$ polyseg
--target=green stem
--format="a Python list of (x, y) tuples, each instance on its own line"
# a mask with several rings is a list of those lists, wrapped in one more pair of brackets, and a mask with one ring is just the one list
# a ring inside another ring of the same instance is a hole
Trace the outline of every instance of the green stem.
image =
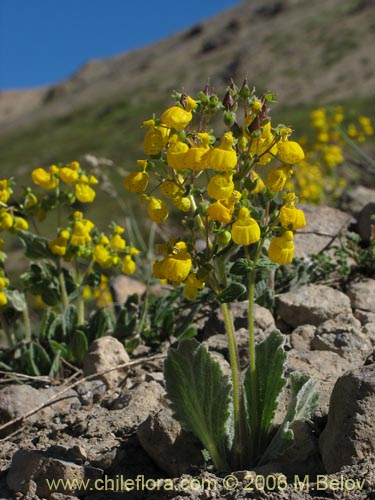
[(14, 347), (16, 343), (14, 336), (10, 330), (9, 330), (7, 322), (3, 314), (0, 314), (0, 324), (1, 328), (4, 332), (6, 336), (8, 341), (9, 347)]
[(232, 315), (227, 303), (222, 303), (221, 307), (223, 314), (225, 327), (227, 333), (231, 370), (232, 374), (233, 394), (234, 435), (233, 449), (234, 463), (234, 467), (245, 468), (248, 464), (248, 438), (247, 425), (245, 411), (244, 399), (239, 360), (238, 350), (235, 335)]
[(27, 342), (31, 341), (31, 326), (30, 319), (26, 302), (25, 301), (25, 306), (23, 307), (22, 312), (23, 319), (25, 331), (25, 341)]
[(257, 441), (258, 435), (259, 409), (257, 403), (257, 373), (255, 349), (254, 316), (255, 290), (255, 284), (256, 264), (260, 256), (264, 241), (263, 237), (260, 241), (253, 262), (250, 257), (248, 247), (244, 247), (247, 259), (251, 266), (251, 270), (249, 273), (249, 287), (248, 310), (249, 351), (249, 372), (251, 392), (251, 405), (252, 409), (251, 420), (251, 441), (252, 459), (255, 460), (257, 453)]
[[(198, 213), (195, 218), (197, 222), (199, 228), (206, 240), (207, 248), (211, 249), (212, 251), (212, 246), (213, 246), (211, 241), (208, 237), (208, 232), (206, 227), (202, 220), (201, 216)], [(192, 210), (195, 212), (197, 210), (197, 206), (194, 198), (190, 193), (189, 198), (191, 202)]]
[(67, 292), (63, 273), (61, 264), (61, 260), (59, 257), (58, 264), (58, 276), (61, 292), (62, 302), (64, 311), (66, 310), (69, 304), (69, 301)]

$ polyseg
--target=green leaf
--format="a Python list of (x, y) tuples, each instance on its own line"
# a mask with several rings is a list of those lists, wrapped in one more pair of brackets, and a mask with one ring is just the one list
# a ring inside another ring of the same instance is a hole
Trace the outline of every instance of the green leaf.
[(20, 359), (20, 363), (21, 367), (23, 373), (34, 376), (40, 376), (41, 374), (35, 361), (34, 357), (34, 353), (32, 348), (28, 348), (22, 355)]
[(225, 289), (222, 293), (217, 296), (217, 299), (222, 303), (229, 303), (241, 298), (241, 296), (245, 295), (246, 293), (246, 287), (243, 285), (239, 283), (232, 283), (230, 286)]
[(256, 264), (256, 269), (275, 270), (278, 266), (279, 265), (273, 262), (267, 257), (262, 257), (260, 258), (259, 258)]
[(78, 365), (82, 365), (84, 357), (87, 351), (88, 347), (88, 341), (86, 336), (84, 332), (80, 330), (76, 330), (74, 333), (68, 346), (73, 356), (75, 361)]
[(16, 311), (21, 312), (25, 310), (26, 308), (26, 304), (25, 295), (17, 290), (10, 290), (8, 289), (6, 293), (8, 300), (9, 303)]
[(73, 361), (70, 351), (67, 346), (52, 339), (48, 341), (52, 351), (55, 355), (60, 351), (62, 357), (67, 360), (69, 361)]
[(51, 364), (51, 359), (47, 352), (40, 344), (36, 343), (31, 343), (30, 348), (33, 352), (33, 358), (41, 374), (45, 375), (49, 373)]
[(48, 247), (48, 241), (47, 239), (30, 232), (26, 231), (17, 231), (17, 234), (21, 240), (25, 248), (25, 253), (26, 257), (33, 259), (47, 258), (51, 258), (51, 253)]
[(199, 438), (203, 445), (209, 452), (216, 468), (220, 470), (226, 470), (228, 463), (227, 455), (230, 444), (229, 440), (232, 433), (228, 431), (231, 424), (230, 416), (231, 398), (231, 385), (229, 377), (224, 375), (219, 364), (208, 351), (206, 346), (193, 339), (181, 341), (177, 349), (170, 349), (164, 366), (167, 394), (171, 402), (171, 407), (175, 416), (187, 430), (191, 431)]
[(53, 332), (51, 326), (53, 325), (54, 321), (56, 318), (56, 313), (52, 311), (47, 309), (44, 313), (41, 323), (39, 333), (39, 338), (43, 339), (44, 338), (50, 338), (53, 334)]
[(230, 273), (236, 275), (244, 275), (249, 273), (252, 269), (252, 265), (245, 258), (241, 258), (236, 260), (236, 261), (232, 266), (230, 270)]
[(75, 305), (73, 304), (69, 304), (67, 308), (65, 310), (62, 316), (62, 322), (64, 337), (65, 338), (71, 334), (72, 334), (76, 327), (78, 318), (77, 309)]
[(250, 370), (250, 366), (247, 370), (244, 383), (249, 425), (254, 435), (252, 443), (253, 447), (252, 453), (255, 461), (261, 456), (269, 443), (273, 420), (278, 404), (279, 396), (286, 382), (284, 375), (287, 355), (284, 349), (285, 337), (277, 329), (269, 334), (265, 340), (256, 345), (255, 353), (256, 359), (256, 376), (255, 380), (256, 390), (256, 397), (257, 419), (255, 423), (255, 429), (252, 428), (253, 403)]
[(294, 436), (292, 429), (290, 427), (293, 422), (309, 420), (313, 411), (316, 408), (319, 397), (316, 387), (316, 382), (307, 375), (295, 372), (290, 375), (290, 384), (291, 392), (290, 401), (286, 416), (258, 464), (263, 464), (281, 455), (287, 448), (293, 444)]
[(62, 351), (58, 350), (55, 355), (51, 365), (49, 374), (47, 375), (52, 379), (56, 377), (60, 370), (61, 366), (61, 352)]
[(113, 331), (114, 327), (113, 319), (110, 312), (107, 308), (97, 310), (91, 318), (89, 323), (90, 341), (101, 337)]

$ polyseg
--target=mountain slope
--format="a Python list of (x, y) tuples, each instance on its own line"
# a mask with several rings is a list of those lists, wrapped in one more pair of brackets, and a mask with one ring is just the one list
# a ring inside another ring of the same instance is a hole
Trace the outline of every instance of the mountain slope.
[(375, 61), (373, 47), (375, 27), (373, 2), (366, 0), (269, 0), (248, 0), (214, 18), (168, 38), (154, 45), (107, 59), (91, 61), (70, 78), (54, 86), (30, 91), (4, 92), (0, 97), (0, 130), (26, 125), (40, 119), (63, 115), (77, 108), (103, 98), (125, 96), (136, 102), (147, 100), (157, 93), (160, 97), (168, 95), (174, 89), (183, 86), (189, 91), (201, 88), (209, 77), (214, 85), (220, 87), (231, 77), (241, 80), (245, 75), (258, 87), (275, 90), (282, 101), (292, 104), (343, 100), (351, 96), (369, 96), (373, 91)]

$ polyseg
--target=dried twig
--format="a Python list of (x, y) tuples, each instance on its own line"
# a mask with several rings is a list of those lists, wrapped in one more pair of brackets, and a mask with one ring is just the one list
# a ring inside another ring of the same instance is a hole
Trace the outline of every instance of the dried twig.
[[(128, 368), (142, 364), (165, 358), (167, 354), (161, 354), (150, 357), (146, 357), (118, 365), (118, 366), (95, 373), (82, 378), (69, 385), (41, 404), (31, 410), (24, 415), (20, 417), (15, 418), (0, 426), (0, 434), (3, 434), (8, 428), (12, 428), (14, 425), (22, 423), (26, 419), (33, 415), (39, 411), (57, 401), (59, 397), (66, 393), (81, 383), (90, 380), (100, 377), (102, 375), (118, 370)], [(2, 438), (0, 442), (4, 440), (8, 438)]]

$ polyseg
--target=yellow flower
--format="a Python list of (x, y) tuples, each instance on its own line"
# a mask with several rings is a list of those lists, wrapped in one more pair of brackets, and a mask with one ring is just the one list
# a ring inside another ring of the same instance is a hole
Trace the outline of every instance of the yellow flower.
[(49, 172), (42, 168), (38, 168), (33, 170), (32, 175), (32, 179), (34, 184), (38, 185), (47, 190), (51, 190), (56, 188), (58, 184), (58, 179), (54, 176), (57, 167), (51, 166)]
[(173, 203), (179, 210), (183, 212), (187, 212), (190, 210), (191, 206), (191, 200), (187, 197), (177, 197), (173, 198)]
[(165, 196), (168, 198), (173, 199), (177, 196), (181, 196), (184, 192), (174, 181), (170, 180), (166, 180), (161, 184), (160, 188), (160, 192)]
[(237, 162), (237, 156), (235, 152), (232, 147), (234, 140), (233, 136), (231, 132), (226, 132), (223, 136), (221, 142), (219, 146), (212, 149), (205, 153), (202, 159), (204, 165), (209, 167), (216, 171), (227, 171), (231, 170), (236, 166)]
[(144, 141), (144, 152), (146, 155), (153, 156), (158, 155), (162, 151), (164, 142), (163, 137), (162, 131), (155, 127), (150, 127), (145, 136)]
[(186, 95), (185, 102), (185, 106), (187, 111), (191, 111), (195, 109), (197, 106), (197, 101), (192, 98), (193, 97), (187, 96)]
[(292, 175), (293, 171), (292, 167), (288, 165), (283, 165), (283, 166), (271, 169), (268, 173), (266, 179), (265, 183), (268, 189), (275, 192), (279, 192), (283, 190), (286, 182), (291, 175)]
[(157, 198), (151, 197), (147, 208), (147, 212), (152, 221), (153, 221), (159, 224), (167, 219), (169, 214), (168, 208), (166, 204), (161, 200)]
[(216, 202), (210, 205), (207, 209), (208, 216), (209, 216), (211, 220), (217, 221), (223, 223), (223, 224), (227, 224), (231, 219), (232, 218), (230, 210), (226, 207), (225, 207), (221, 201), (216, 201)]
[(280, 159), (283, 163), (292, 164), (297, 164), (301, 162), (305, 157), (303, 150), (300, 145), (296, 142), (290, 141), (282, 141), (277, 143), (278, 155)]
[(59, 175), (60, 173), (60, 179), (64, 182), (68, 184), (72, 184), (76, 182), (78, 180), (79, 174), (77, 170), (69, 167), (62, 167), (60, 170)]
[(26, 231), (29, 227), (29, 225), (27, 221), (22, 217), (14, 217), (12, 229), (17, 230), (24, 230)]
[(130, 255), (126, 255), (123, 260), (122, 265), (122, 271), (125, 275), (126, 274), (130, 275), (134, 273), (136, 269), (136, 263), (132, 259)]
[(9, 280), (3, 276), (0, 276), (0, 291), (2, 291), (8, 287), (9, 285)]
[(51, 252), (54, 254), (62, 256), (66, 254), (68, 243), (68, 241), (70, 237), (70, 233), (66, 230), (62, 230), (57, 238), (56, 238), (50, 242), (49, 242), (48, 246)]
[(85, 182), (78, 182), (75, 186), (75, 195), (80, 202), (85, 203), (90, 203), (94, 201), (96, 194), (94, 190)]
[(149, 177), (148, 173), (143, 171), (144, 172), (132, 172), (125, 178), (124, 182), (124, 186), (128, 191), (136, 193), (140, 193), (146, 190), (148, 185)]
[(4, 306), (6, 305), (8, 301), (7, 297), (4, 292), (0, 292), (0, 307)]
[(190, 148), (186, 153), (184, 157), (185, 167), (191, 169), (197, 171), (203, 170), (207, 166), (203, 160), (203, 155), (210, 150), (209, 149), (210, 135), (207, 133), (197, 133), (197, 145)]
[(166, 125), (167, 127), (175, 129), (176, 131), (180, 131), (184, 129), (189, 123), (192, 119), (192, 115), (191, 111), (188, 111), (180, 107), (176, 106), (172, 106), (163, 112), (161, 119), (162, 123)]
[(5, 180), (0, 180), (0, 202), (5, 204), (6, 203), (7, 203), (12, 193), (12, 191), (9, 185), (8, 180), (4, 179)]
[(197, 279), (196, 274), (197, 273), (190, 273), (185, 282), (184, 287), (183, 293), (184, 297), (188, 299), (189, 300), (195, 300), (197, 296), (199, 290), (203, 289), (205, 285), (205, 283)]
[(233, 176), (230, 174), (220, 174), (212, 177), (207, 187), (208, 195), (212, 198), (218, 200), (222, 199), (226, 199), (230, 197), (234, 189), (234, 184), (232, 180)]
[(297, 199), (295, 193), (288, 193), (285, 200), (285, 204), (281, 207), (280, 212), (280, 221), (282, 226), (286, 228), (290, 226), (293, 230), (297, 230), (302, 228), (306, 226), (306, 222), (304, 213), (301, 209), (297, 209), (295, 205), (296, 205)]
[(237, 221), (233, 223), (231, 232), (232, 236), (232, 240), (239, 245), (250, 245), (259, 241), (260, 237), (260, 228), (256, 220), (250, 217), (250, 211), (244, 207), (239, 210), (238, 217)]
[(182, 170), (186, 168), (185, 163), (185, 154), (189, 149), (188, 145), (180, 141), (176, 141), (168, 148), (167, 153), (167, 162), (169, 167), (178, 170)]
[(283, 235), (275, 238), (271, 240), (268, 252), (268, 256), (272, 261), (281, 265), (285, 265), (291, 263), (293, 259), (294, 252), (293, 235), (293, 231), (286, 231)]
[(161, 261), (154, 263), (153, 268), (154, 276), (160, 279), (166, 279), (176, 284), (185, 280), (189, 274), (192, 266), (192, 261), (185, 242), (180, 241), (175, 244), (171, 253)]
[(112, 256), (109, 249), (104, 245), (100, 244), (99, 244), (94, 247), (93, 258), (93, 260), (99, 264), (103, 269), (107, 269), (111, 267), (113, 262), (112, 261)]
[(1, 210), (0, 213), (0, 229), (1, 231), (9, 229), (13, 226), (13, 216), (8, 212), (4, 210)]
[(265, 187), (265, 185), (263, 181), (255, 171), (251, 171), (250, 176), (251, 180), (253, 181), (257, 181), (257, 183), (255, 187), (251, 192), (251, 194), (257, 194), (261, 192)]
[(81, 246), (85, 244), (91, 241), (90, 231), (94, 228), (94, 224), (90, 220), (84, 219), (80, 219), (75, 222), (71, 239), (71, 244), (74, 246)]
[(113, 250), (117, 250), (119, 251), (124, 250), (126, 246), (126, 241), (118, 234), (116, 234), (112, 236), (110, 243), (110, 245)]

